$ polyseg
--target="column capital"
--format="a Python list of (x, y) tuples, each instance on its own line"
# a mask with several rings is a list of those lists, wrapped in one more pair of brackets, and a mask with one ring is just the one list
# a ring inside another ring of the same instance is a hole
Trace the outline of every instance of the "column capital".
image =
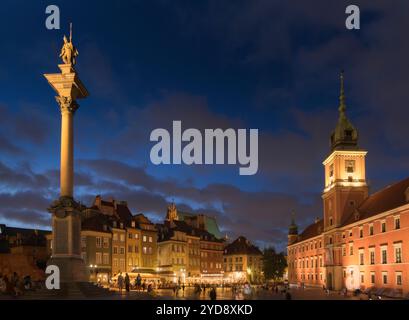
[(76, 111), (79, 107), (78, 103), (70, 97), (59, 96), (55, 96), (56, 100), (60, 107), (61, 114), (67, 113), (71, 113), (75, 114)]

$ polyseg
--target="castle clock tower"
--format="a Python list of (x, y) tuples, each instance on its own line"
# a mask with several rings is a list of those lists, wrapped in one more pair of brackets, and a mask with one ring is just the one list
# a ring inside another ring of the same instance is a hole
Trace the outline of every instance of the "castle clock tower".
[(348, 216), (349, 217), (368, 195), (368, 188), (366, 180), (365, 163), (365, 159), (367, 152), (358, 147), (358, 132), (346, 116), (346, 108), (344, 88), (344, 76), (341, 72), (340, 81), (341, 81), (339, 111), (339, 119), (330, 139), (331, 147), (331, 151), (328, 157), (323, 162), (325, 173), (325, 184), (322, 196), (324, 213), (324, 244), (325, 252), (324, 259), (326, 270), (326, 288), (338, 290), (342, 289), (342, 254), (341, 250), (342, 236), (339, 228)]
[(342, 72), (340, 77), (341, 83), (339, 113), (338, 121), (335, 129), (331, 136), (331, 153), (323, 163), (325, 171), (325, 185), (322, 197), (324, 210), (324, 230), (329, 230), (340, 226), (345, 218), (354, 212), (355, 207), (359, 205), (368, 195), (368, 188), (366, 180), (365, 165), (365, 159), (367, 151), (363, 150), (358, 147), (358, 132), (346, 116), (346, 109), (344, 89), (344, 77)]

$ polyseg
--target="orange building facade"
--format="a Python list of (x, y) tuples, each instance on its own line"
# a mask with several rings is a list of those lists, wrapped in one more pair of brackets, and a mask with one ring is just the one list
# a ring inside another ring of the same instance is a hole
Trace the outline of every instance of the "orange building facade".
[(358, 133), (346, 116), (346, 109), (342, 74), (341, 76), (341, 89), (338, 124), (331, 136), (331, 153), (324, 161), (325, 183), (322, 196), (323, 204), (323, 218), (317, 220), (299, 235), (294, 220), (290, 226), (288, 237), (288, 276), (290, 283), (301, 285), (321, 286), (334, 290), (360, 290), (393, 297), (406, 296), (409, 292), (409, 178), (389, 186), (369, 196), (366, 177), (365, 160), (367, 152), (358, 147)]

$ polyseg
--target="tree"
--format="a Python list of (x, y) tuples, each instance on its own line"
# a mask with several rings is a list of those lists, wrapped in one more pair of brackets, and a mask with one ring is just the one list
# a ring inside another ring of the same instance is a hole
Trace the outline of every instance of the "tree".
[(263, 266), (264, 276), (266, 280), (271, 280), (271, 279), (275, 281), (282, 278), (287, 267), (287, 262), (284, 253), (276, 253), (274, 248), (270, 247), (265, 249), (263, 253)]

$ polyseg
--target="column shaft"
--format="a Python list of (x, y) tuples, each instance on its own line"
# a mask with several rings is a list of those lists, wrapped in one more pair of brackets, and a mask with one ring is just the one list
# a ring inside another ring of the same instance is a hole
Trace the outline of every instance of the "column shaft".
[(73, 177), (74, 171), (73, 156), (73, 112), (66, 110), (62, 110), (61, 135), (61, 152), (60, 175), (60, 196), (65, 197), (73, 197)]

